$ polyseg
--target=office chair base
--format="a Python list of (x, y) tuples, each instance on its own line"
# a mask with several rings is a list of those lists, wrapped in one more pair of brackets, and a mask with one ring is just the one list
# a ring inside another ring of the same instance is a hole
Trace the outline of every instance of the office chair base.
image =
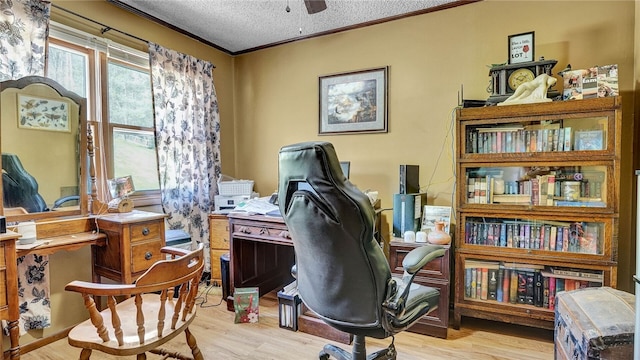
[(319, 354), (319, 360), (327, 360), (332, 357), (338, 360), (396, 360), (396, 355), (397, 355), (393, 341), (386, 349), (382, 349), (368, 355), (366, 355), (365, 341), (365, 337), (356, 335), (354, 338), (353, 348), (351, 353), (343, 349), (331, 344), (327, 344)]

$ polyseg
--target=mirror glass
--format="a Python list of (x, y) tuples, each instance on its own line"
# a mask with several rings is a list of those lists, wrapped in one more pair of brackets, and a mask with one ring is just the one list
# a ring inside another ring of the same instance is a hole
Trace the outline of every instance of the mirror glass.
[(20, 79), (0, 82), (0, 148), (2, 152), (2, 196), (3, 212), (9, 222), (45, 218), (87, 214), (87, 179), (86, 172), (87, 156), (86, 133), (86, 100), (67, 90), (53, 80), (38, 76), (29, 76)]

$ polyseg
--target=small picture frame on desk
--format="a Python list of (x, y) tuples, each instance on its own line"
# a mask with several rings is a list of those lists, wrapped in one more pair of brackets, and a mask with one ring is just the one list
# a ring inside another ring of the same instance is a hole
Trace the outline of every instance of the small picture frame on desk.
[(421, 230), (427, 233), (427, 234), (435, 229), (435, 223), (439, 221), (444, 222), (444, 229), (443, 229), (446, 233), (450, 234), (450, 224), (451, 220), (452, 208), (448, 206), (437, 206), (425, 205), (423, 211)]

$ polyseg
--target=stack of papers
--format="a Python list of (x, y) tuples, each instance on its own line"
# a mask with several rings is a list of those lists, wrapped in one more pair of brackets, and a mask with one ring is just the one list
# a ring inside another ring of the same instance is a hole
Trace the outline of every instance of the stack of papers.
[(270, 197), (263, 197), (261, 198), (255, 198), (246, 200), (239, 203), (233, 210), (235, 212), (246, 212), (252, 214), (258, 214), (270, 216), (276, 216), (281, 217), (279, 207), (269, 202)]

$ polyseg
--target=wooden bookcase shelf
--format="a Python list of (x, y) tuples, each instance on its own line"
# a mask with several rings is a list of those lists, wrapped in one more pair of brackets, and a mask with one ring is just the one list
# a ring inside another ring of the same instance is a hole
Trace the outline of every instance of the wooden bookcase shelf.
[(458, 226), (455, 239), (454, 328), (459, 328), (462, 316), (473, 317), (551, 329), (554, 325), (555, 294), (559, 291), (582, 287), (607, 286), (616, 287), (617, 267), (620, 160), (620, 138), (621, 106), (619, 96), (572, 101), (462, 109), (457, 110), (456, 198)]

